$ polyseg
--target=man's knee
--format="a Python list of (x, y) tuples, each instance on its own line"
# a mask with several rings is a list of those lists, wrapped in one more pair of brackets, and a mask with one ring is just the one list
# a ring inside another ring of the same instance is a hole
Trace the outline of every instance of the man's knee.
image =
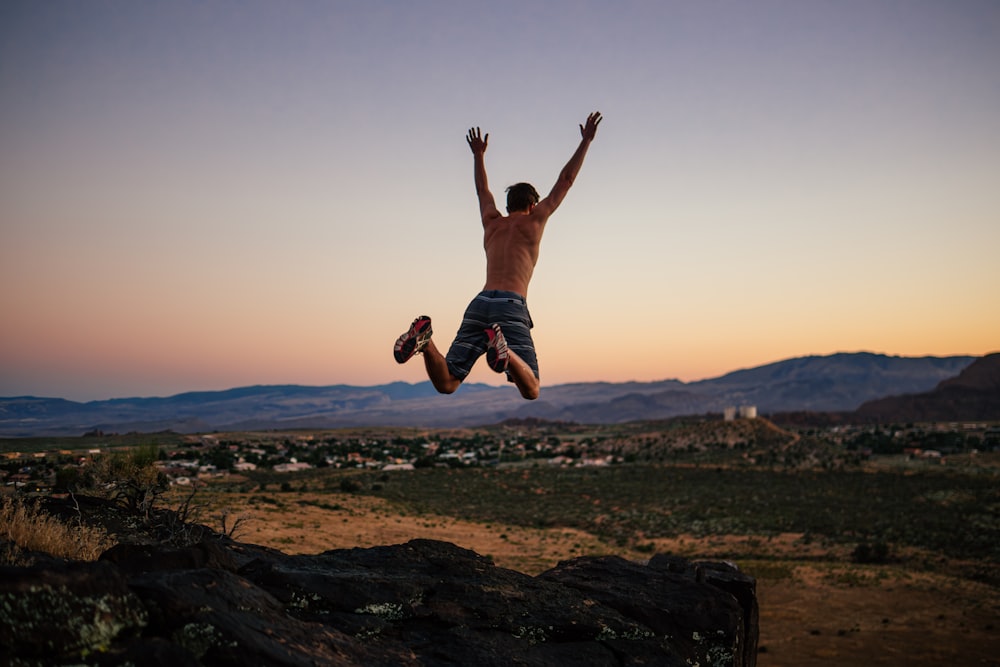
[(444, 394), (451, 394), (455, 392), (463, 381), (449, 374), (449, 378), (440, 378), (432, 379), (432, 384), (439, 393)]
[(518, 385), (519, 392), (524, 399), (531, 400), (535, 400), (539, 397), (540, 391), (540, 385), (537, 379), (534, 383), (523, 385)]

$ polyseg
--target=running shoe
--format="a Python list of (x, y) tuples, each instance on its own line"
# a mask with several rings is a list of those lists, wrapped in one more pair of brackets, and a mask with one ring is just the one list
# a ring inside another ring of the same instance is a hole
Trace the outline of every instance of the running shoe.
[(499, 325), (495, 323), (491, 327), (484, 330), (488, 338), (488, 342), (486, 354), (488, 364), (493, 371), (501, 374), (507, 370), (509, 359), (509, 353), (507, 343)]
[(431, 319), (427, 316), (419, 316), (412, 323), (409, 329), (398, 338), (394, 345), (394, 356), (396, 361), (401, 364), (406, 362), (413, 356), (422, 351), (429, 342), (432, 335)]

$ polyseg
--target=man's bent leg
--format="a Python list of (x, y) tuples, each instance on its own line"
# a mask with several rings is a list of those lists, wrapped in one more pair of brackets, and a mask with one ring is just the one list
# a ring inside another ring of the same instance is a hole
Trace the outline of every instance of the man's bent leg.
[(454, 393), (463, 381), (454, 377), (449, 370), (445, 357), (440, 352), (431, 338), (427, 343), (422, 352), (426, 371), (429, 378), (435, 388), (439, 393), (446, 394)]
[(531, 366), (510, 347), (500, 325), (495, 323), (490, 327), (484, 330), (488, 341), (486, 354), (488, 363), (495, 372), (506, 372), (510, 381), (514, 382), (523, 398), (530, 400), (536, 400), (540, 391), (540, 383)]
[(507, 368), (507, 372), (514, 383), (517, 387), (522, 397), (528, 400), (534, 400), (538, 398), (540, 391), (540, 382), (528, 364), (524, 361), (512, 350), (508, 349), (509, 359)]

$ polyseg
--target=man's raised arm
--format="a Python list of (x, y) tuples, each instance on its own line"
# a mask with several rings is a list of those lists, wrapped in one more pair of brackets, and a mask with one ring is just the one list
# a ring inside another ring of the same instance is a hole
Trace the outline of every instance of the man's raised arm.
[(550, 192), (536, 207), (542, 215), (549, 216), (559, 206), (573, 184), (582, 165), (590, 144), (596, 136), (597, 127), (603, 118), (600, 112), (594, 112), (588, 115), (585, 125), (580, 124), (581, 141), (575, 152), (563, 168)]
[(494, 198), (489, 189), (485, 165), (484, 156), (488, 141), (488, 133), (483, 137), (479, 127), (468, 130), (467, 141), (474, 156), (474, 176), (476, 191), (479, 202), (482, 219), (497, 217), (501, 215), (496, 206)]

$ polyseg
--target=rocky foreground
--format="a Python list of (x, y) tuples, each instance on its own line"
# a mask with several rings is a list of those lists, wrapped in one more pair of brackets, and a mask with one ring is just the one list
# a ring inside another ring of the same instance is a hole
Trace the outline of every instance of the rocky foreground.
[(328, 551), (317, 555), (289, 555), (270, 549), (213, 536), (184, 548), (126, 544), (107, 550), (97, 562), (70, 562), (51, 559), (30, 567), (0, 567), (0, 665), (132, 665), (182, 667), (190, 665), (351, 665), (378, 666), (639, 665), (737, 667), (756, 665), (758, 610), (754, 580), (726, 563), (691, 561), (659, 554), (643, 565), (616, 557), (577, 557), (535, 577), (494, 566), (489, 559), (446, 542), (419, 539), (400, 545)]

